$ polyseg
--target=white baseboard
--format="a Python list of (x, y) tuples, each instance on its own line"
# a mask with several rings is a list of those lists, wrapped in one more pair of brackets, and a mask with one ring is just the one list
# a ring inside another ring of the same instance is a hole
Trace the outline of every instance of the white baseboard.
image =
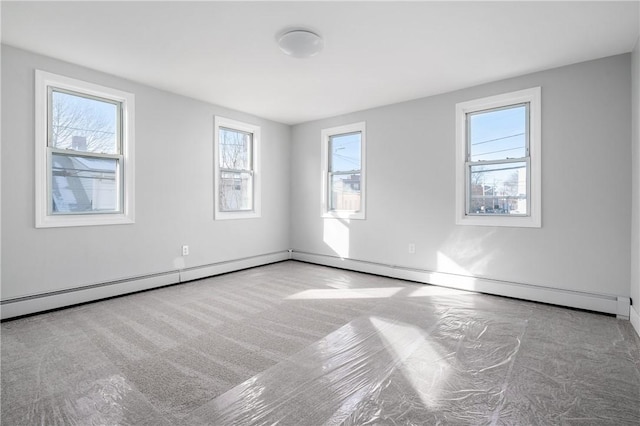
[(222, 274), (235, 271), (282, 261), (290, 259), (290, 253), (286, 251), (254, 256), (246, 258), (200, 266), (184, 269), (180, 271), (180, 282), (184, 282)]
[(290, 259), (290, 251), (279, 252), (222, 262), (179, 270), (139, 277), (135, 277), (116, 281), (96, 284), (48, 293), (10, 299), (0, 302), (0, 319), (6, 319), (83, 303), (150, 289), (235, 271)]
[(140, 277), (95, 285), (38, 295), (5, 300), (0, 306), (0, 319), (5, 319), (83, 303), (163, 286), (179, 282), (179, 274), (175, 271), (143, 277)]
[(631, 306), (627, 297), (580, 292), (495, 280), (388, 265), (372, 262), (294, 251), (284, 251), (184, 269), (146, 276), (138, 277), (43, 294), (6, 300), (2, 301), (0, 307), (0, 318), (5, 319), (126, 294), (130, 293), (203, 278), (291, 259), (328, 266), (452, 288), (511, 297), (613, 314), (622, 319), (630, 319), (635, 329), (640, 335), (640, 316), (635, 306)]
[(291, 254), (294, 260), (385, 276), (440, 286), (503, 296), (606, 313), (615, 315), (621, 319), (629, 319), (629, 297), (618, 296), (575, 291), (511, 282), (446, 273), (382, 264), (378, 263), (296, 251)]
[(640, 314), (637, 309), (640, 308), (636, 305), (632, 305), (630, 311), (630, 321), (635, 330), (640, 337)]

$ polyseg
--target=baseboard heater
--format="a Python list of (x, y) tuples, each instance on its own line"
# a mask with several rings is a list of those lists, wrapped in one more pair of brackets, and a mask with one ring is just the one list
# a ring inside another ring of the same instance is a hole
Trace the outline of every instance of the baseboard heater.
[(512, 282), (418, 269), (361, 260), (342, 258), (335, 256), (292, 250), (292, 259), (300, 261), (339, 268), (412, 281), (445, 287), (503, 296), (611, 314), (615, 315), (620, 319), (630, 320), (630, 298), (620, 296), (574, 291), (542, 286)]
[(141, 276), (125, 278), (117, 280), (26, 296), (13, 298), (0, 301), (0, 319), (6, 319), (60, 308), (150, 289), (156, 288), (249, 268), (278, 262), (290, 259), (291, 251), (282, 251), (192, 267), (179, 270), (174, 270)]

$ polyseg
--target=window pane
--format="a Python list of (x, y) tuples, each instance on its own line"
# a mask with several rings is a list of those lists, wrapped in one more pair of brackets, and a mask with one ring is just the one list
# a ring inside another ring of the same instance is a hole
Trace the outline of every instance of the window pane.
[(253, 209), (252, 201), (253, 197), (253, 181), (250, 173), (243, 173), (221, 172), (219, 187), (219, 207), (221, 211), (228, 211), (251, 210)]
[(62, 154), (52, 154), (52, 213), (59, 214), (79, 212), (83, 213), (92, 212), (113, 212), (119, 210), (117, 177), (118, 159), (96, 158)]
[(526, 105), (517, 105), (517, 106), (468, 114), (470, 162), (497, 160), (511, 158), (522, 158), (526, 156), (526, 138), (528, 114)]
[(119, 104), (52, 90), (51, 98), (50, 137), (49, 146), (62, 149), (71, 149), (79, 151), (115, 154), (119, 153), (118, 120), (120, 108)]
[(331, 175), (330, 204), (330, 210), (336, 210), (359, 211), (361, 207), (361, 194), (360, 179), (361, 175), (359, 174), (339, 175)]
[(243, 170), (251, 170), (251, 146), (252, 134), (225, 128), (220, 128), (219, 133), (219, 162), (220, 168), (226, 169)]
[(329, 153), (330, 151), (329, 171), (334, 172), (361, 171), (361, 132), (347, 134), (330, 136), (329, 141)]
[(469, 214), (486, 214), (507, 215), (514, 214), (527, 215), (527, 169), (526, 162), (513, 162), (515, 163), (496, 164), (488, 166), (478, 165), (470, 165), (470, 187)]

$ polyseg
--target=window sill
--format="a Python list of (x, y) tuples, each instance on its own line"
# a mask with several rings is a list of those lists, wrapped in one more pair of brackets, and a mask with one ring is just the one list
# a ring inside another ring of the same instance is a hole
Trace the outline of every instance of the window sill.
[(215, 216), (215, 220), (227, 220), (242, 219), (246, 219), (261, 218), (261, 213), (254, 211), (240, 211), (236, 212), (216, 212)]
[(342, 219), (365, 220), (365, 216), (364, 212), (360, 212), (338, 211), (333, 211), (331, 212), (324, 212), (322, 215), (323, 218), (336, 219)]
[(133, 216), (130, 216), (122, 214), (93, 214), (87, 215), (81, 214), (79, 215), (70, 215), (50, 216), (38, 217), (36, 221), (36, 228), (70, 227), (85, 226), (119, 225), (126, 224), (131, 224), (135, 223)]
[(502, 227), (506, 227), (541, 228), (541, 221), (539, 217), (529, 216), (492, 216), (463, 215), (456, 218), (456, 225), (485, 226)]

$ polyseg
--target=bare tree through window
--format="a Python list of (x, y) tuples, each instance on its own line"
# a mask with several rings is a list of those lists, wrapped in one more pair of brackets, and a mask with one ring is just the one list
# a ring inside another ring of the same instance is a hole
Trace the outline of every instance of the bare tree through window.
[(219, 134), (219, 162), (220, 172), (219, 197), (220, 209), (224, 211), (252, 210), (253, 179), (252, 164), (252, 137), (250, 133), (220, 127)]
[(50, 99), (49, 146), (58, 150), (51, 155), (52, 191), (52, 213), (113, 211), (118, 209), (117, 172), (118, 159), (98, 157), (93, 154), (105, 154), (116, 155), (120, 153), (118, 129), (120, 108), (118, 103), (52, 89)]
[(55, 148), (100, 153), (116, 154), (119, 150), (117, 133), (119, 122), (118, 115), (119, 109), (117, 104), (101, 100), (79, 96), (65, 92), (53, 91), (51, 95), (51, 134), (50, 145)]

